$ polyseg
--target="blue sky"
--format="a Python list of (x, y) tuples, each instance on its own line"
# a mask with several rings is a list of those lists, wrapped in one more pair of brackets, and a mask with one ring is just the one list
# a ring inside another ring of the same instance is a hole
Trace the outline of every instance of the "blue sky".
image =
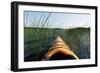
[[(27, 27), (35, 27), (42, 28), (40, 27), (45, 28), (58, 28), (67, 29), (81, 27), (90, 27), (90, 23), (91, 19), (90, 21), (91, 15), (90, 14), (78, 13), (69, 13), (65, 12), (67, 13), (57, 12), (50, 12), (52, 13), (48, 12), (42, 12), (34, 11), (36, 12), (32, 11), (24, 11), (24, 26)], [(46, 20), (47, 18), (47, 22)]]

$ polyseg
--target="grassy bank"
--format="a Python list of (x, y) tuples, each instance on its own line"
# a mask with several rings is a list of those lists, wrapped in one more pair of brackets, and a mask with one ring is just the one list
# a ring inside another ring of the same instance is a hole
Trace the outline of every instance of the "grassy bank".
[(24, 27), (24, 57), (25, 61), (34, 61), (41, 60), (41, 59), (48, 51), (53, 44), (57, 36), (60, 36), (67, 44), (71, 49), (73, 51), (77, 54), (80, 59), (85, 59), (90, 58), (90, 28), (82, 28), (66, 29), (60, 29), (54, 28), (56, 29), (44, 28), (38, 28)]

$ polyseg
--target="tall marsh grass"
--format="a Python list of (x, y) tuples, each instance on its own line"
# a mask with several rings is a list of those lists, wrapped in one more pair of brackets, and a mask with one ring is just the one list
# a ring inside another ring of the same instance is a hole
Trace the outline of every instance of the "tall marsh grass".
[[(58, 24), (57, 28), (45, 28), (49, 26), (47, 25), (51, 25), (49, 23), (49, 19), (52, 14), (50, 11), (46, 17), (44, 13), (44, 17), (41, 13), (41, 17), (40, 15), (39, 19), (37, 23), (35, 18), (34, 17), (33, 23), (33, 27), (24, 27), (24, 61), (40, 61), (43, 56), (49, 51), (47, 50), (50, 50), (57, 36), (60, 36), (66, 43), (71, 49), (73, 51), (77, 54), (80, 59), (85, 59), (90, 58), (90, 28), (82, 28), (66, 29), (62, 29), (58, 27), (60, 27)], [(41, 28), (39, 27), (41, 24)]]

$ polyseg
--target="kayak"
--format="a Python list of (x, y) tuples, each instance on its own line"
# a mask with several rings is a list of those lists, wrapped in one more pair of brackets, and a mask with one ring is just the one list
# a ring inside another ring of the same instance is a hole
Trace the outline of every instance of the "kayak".
[(79, 60), (79, 58), (70, 48), (62, 39), (60, 36), (58, 36), (55, 41), (52, 47), (51, 46), (51, 50), (50, 50), (44, 55), (44, 59), (47, 60), (65, 60), (74, 59)]

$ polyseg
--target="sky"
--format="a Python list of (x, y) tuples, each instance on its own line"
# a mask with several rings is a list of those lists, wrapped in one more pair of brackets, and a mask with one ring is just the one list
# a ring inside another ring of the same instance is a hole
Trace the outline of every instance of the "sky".
[(27, 27), (31, 27), (46, 28), (58, 28), (67, 29), (74, 28), (83, 27), (87, 28), (90, 27), (90, 22), (91, 20), (90, 19), (91, 15), (90, 14), (82, 13), (73, 13), (69, 12), (71, 13), (65, 12), (46, 12), (32, 11), (24, 11), (24, 26)]

